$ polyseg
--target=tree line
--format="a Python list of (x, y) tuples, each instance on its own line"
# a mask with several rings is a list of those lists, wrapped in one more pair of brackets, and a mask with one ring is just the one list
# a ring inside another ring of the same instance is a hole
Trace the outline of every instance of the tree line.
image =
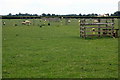
[[(82, 13), (78, 14), (71, 14), (63, 15), (51, 14), (47, 13), (49, 14), (44, 13), (40, 15), (36, 14), (34, 14), (24, 13), (26, 14), (22, 13), (17, 14), (13, 15), (12, 13), (10, 13), (6, 16), (41, 16), (45, 17), (49, 16), (47, 17), (52, 16), (58, 16), (56, 17), (63, 16), (77, 16), (75, 17), (79, 16), (83, 16), (92, 17), (99, 16), (99, 14), (91, 13), (93, 14), (80, 14)], [(108, 14), (108, 13), (105, 15), (112, 16), (120, 16), (120, 11), (117, 11), (112, 14)]]

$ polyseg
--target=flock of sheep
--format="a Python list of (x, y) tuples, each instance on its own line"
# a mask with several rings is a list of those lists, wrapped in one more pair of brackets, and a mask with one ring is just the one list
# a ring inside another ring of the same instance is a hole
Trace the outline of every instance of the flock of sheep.
[[(33, 23), (31, 21), (27, 20), (21, 22), (22, 25), (27, 25), (29, 26)], [(66, 19), (67, 24), (68, 23), (71, 23), (71, 20), (70, 19)], [(97, 23), (100, 22), (96, 19), (94, 19), (93, 23)], [(3, 21), (3, 25), (6, 25), (6, 23), (7, 22)], [(78, 21), (79, 25), (81, 22), (80, 18)], [(50, 25), (50, 20), (48, 19), (49, 20), (48, 25), (49, 27)], [(47, 21), (45, 18), (44, 23)], [(43, 26), (45, 25), (40, 25), (40, 27)], [(60, 21), (61, 23), (63, 22), (61, 21)], [(14, 25), (17, 26), (17, 24)], [(57, 21), (58, 21), (58, 20), (57, 19)]]

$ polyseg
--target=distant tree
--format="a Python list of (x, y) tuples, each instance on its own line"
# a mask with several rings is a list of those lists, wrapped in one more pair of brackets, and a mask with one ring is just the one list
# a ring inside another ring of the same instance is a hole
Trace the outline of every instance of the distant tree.
[(43, 12), (42, 16), (46, 16), (45, 12), (44, 14)]
[(112, 16), (120, 16), (120, 11), (116, 11), (117, 12), (113, 12), (115, 13), (110, 15)]
[(114, 16), (114, 14), (109, 15), (112, 16)]
[(95, 16), (98, 16), (98, 14), (95, 14)]
[(17, 13), (16, 16), (19, 16)]
[(95, 16), (94, 12), (93, 14), (92, 12), (91, 16)]
[(37, 14), (33, 14), (33, 16), (39, 16)]
[(17, 15), (22, 16), (22, 14), (20, 13)]
[(26, 12), (24, 16), (29, 16), (28, 12), (27, 14)]
[(108, 12), (106, 15), (110, 16)]
[(57, 16), (54, 14), (52, 14), (52, 16)]
[(51, 16), (52, 15), (48, 13), (47, 16)]
[(8, 16), (12, 16), (12, 13), (9, 13)]
[(81, 12), (79, 15), (80, 16), (82, 16)]
[(114, 14), (114, 16), (120, 16), (120, 11), (116, 11)]
[(84, 16), (88, 16), (85, 14), (81, 15)]

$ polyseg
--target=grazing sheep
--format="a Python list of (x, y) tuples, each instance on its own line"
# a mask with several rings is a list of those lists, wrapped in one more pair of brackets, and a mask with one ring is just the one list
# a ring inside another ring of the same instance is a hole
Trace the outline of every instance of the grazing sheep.
[(94, 23), (98, 23), (99, 21), (98, 20), (94, 20)]
[(32, 24), (31, 23), (31, 21), (25, 20), (27, 21), (23, 21), (22, 24), (25, 25), (27, 24), (28, 25)]
[(80, 23), (80, 20), (78, 20), (78, 23)]
[(72, 22), (70, 21), (72, 20), (68, 20), (68, 23)]
[(4, 23), (3, 21), (3, 25), (6, 25), (5, 21)]
[(26, 22), (24, 21), (20, 23), (24, 24), (22, 25), (26, 25)]
[(26, 22), (25, 20), (26, 24), (30, 25), (31, 23), (31, 21), (26, 20)]

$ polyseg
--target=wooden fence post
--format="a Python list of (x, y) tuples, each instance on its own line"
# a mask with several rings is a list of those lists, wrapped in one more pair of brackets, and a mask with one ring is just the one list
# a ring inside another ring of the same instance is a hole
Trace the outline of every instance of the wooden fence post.
[[(98, 37), (100, 37), (100, 24), (98, 24)], [(98, 19), (98, 23), (102, 22), (100, 20), (100, 19)]]

